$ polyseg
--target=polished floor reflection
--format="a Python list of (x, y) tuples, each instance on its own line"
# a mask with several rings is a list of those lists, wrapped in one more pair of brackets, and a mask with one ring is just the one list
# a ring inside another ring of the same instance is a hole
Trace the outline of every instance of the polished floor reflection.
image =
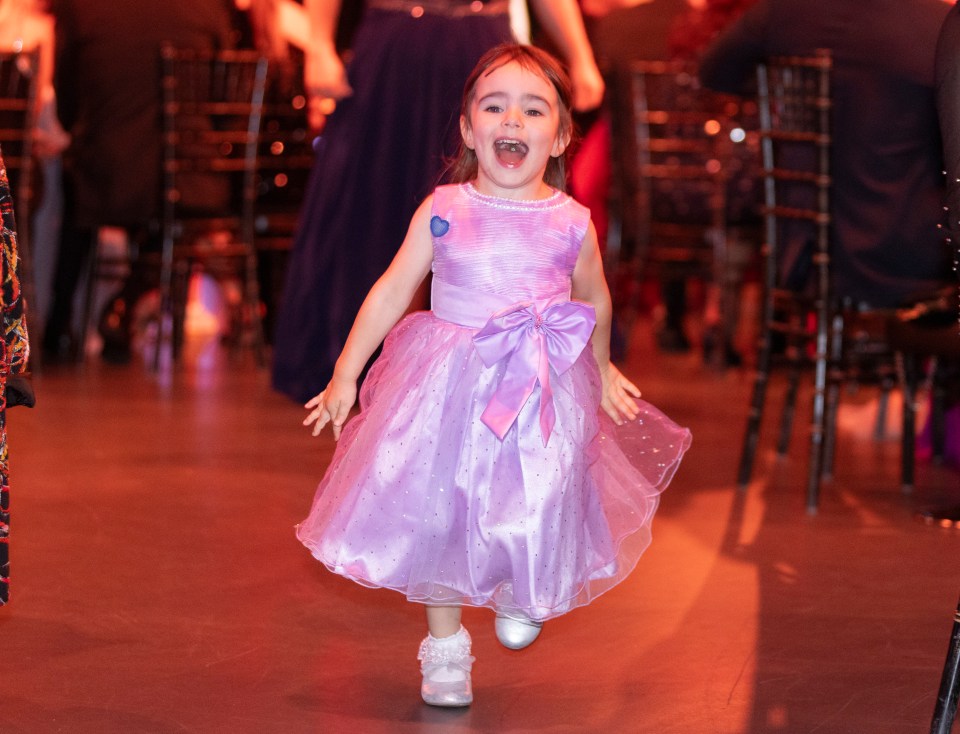
[(422, 611), (391, 592), (366, 590), (325, 572), (292, 537), (333, 448), (329, 435), (315, 441), (300, 425), (303, 410), (269, 391), (268, 376), (243, 359), (236, 363), (214, 345), (196, 345), (175, 376), (156, 377), (138, 363), (117, 369), (99, 365), (47, 369), (37, 382), (38, 406), (11, 411), (13, 602), (0, 610), (0, 729), (4, 734), (109, 733), (625, 732), (693, 734), (755, 732), (895, 734), (928, 730), (960, 585), (960, 531), (921, 524), (914, 514), (927, 506), (960, 502), (960, 472), (921, 463), (917, 492), (905, 497), (897, 487), (898, 441), (875, 442), (857, 428), (869, 411), (868, 394), (848, 398), (847, 428), (840, 437), (836, 475), (815, 518), (803, 512), (804, 426), (797, 425), (792, 456), (777, 462), (766, 433), (753, 485), (743, 494), (733, 484), (749, 385), (746, 371), (710, 372), (695, 355), (666, 357), (652, 351), (650, 336), (641, 332), (626, 368), (650, 400), (694, 432), (694, 445), (660, 507), (653, 545), (629, 580), (588, 607), (548, 624), (534, 647), (514, 653), (497, 645), (490, 611), (466, 610), (464, 619), (474, 638), (475, 705), (464, 711), (437, 710), (420, 704), (416, 650), (423, 633)]

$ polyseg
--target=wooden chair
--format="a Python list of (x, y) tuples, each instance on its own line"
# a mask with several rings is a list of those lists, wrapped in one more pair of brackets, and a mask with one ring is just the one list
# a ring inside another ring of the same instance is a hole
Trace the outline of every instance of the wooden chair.
[(651, 273), (661, 280), (696, 278), (706, 283), (716, 295), (712, 310), (720, 313), (720, 320), (733, 318), (729, 304), (733, 299), (726, 289), (739, 286), (729, 275), (726, 214), (728, 170), (727, 163), (731, 157), (730, 114), (731, 98), (702, 88), (694, 68), (682, 62), (636, 61), (629, 68), (629, 105), (623, 106), (614, 127), (618, 148), (614, 214), (620, 213), (612, 229), (622, 237), (619, 257), (626, 262), (632, 284)]
[[(790, 379), (781, 423), (779, 453), (786, 453), (802, 363), (810, 338), (810, 323), (814, 322), (814, 394), (807, 490), (807, 510), (812, 513), (817, 509), (823, 468), (827, 418), (827, 377), (829, 350), (839, 359), (843, 323), (830, 294), (830, 212), (831, 80), (832, 62), (828, 51), (812, 57), (774, 58), (758, 67), (757, 75), (764, 190), (763, 298), (756, 374), (738, 472), (738, 484), (744, 488), (749, 483), (758, 445), (776, 335), (782, 339), (791, 358)], [(803, 291), (808, 279), (797, 285), (781, 272), (781, 244), (786, 227), (806, 227), (813, 250), (805, 261), (814, 270), (812, 292)]]
[(154, 364), (158, 367), (162, 350), (169, 347), (175, 357), (180, 349), (190, 274), (198, 267), (217, 274), (240, 274), (241, 301), (232, 310), (232, 341), (237, 346), (249, 341), (262, 365), (265, 361), (255, 234), (255, 204), (257, 196), (258, 152), (268, 61), (254, 52), (228, 51), (211, 54), (166, 46), (162, 51), (163, 204), (161, 224), (162, 244), (160, 275), (160, 326)]
[(303, 89), (302, 55), (296, 55), (288, 68), (273, 68), (268, 78), (258, 159), (257, 196), (255, 204), (255, 241), (260, 260), (261, 291), (265, 309), (265, 331), (269, 342), (277, 303), (282, 289), (288, 256), (315, 159), (314, 134), (308, 123), (306, 94)]
[[(39, 51), (27, 52), (0, 52), (0, 144), (14, 200), (23, 293), (27, 309), (35, 303), (35, 283), (30, 235), (30, 228), (33, 205), (35, 162), (32, 149), (38, 109), (38, 75)], [(42, 325), (36, 324), (38, 332)]]
[[(832, 474), (836, 437), (836, 421), (841, 387), (863, 381), (876, 382), (881, 389), (875, 436), (881, 436), (889, 394), (899, 382), (904, 391), (903, 438), (901, 457), (902, 485), (908, 489), (913, 483), (916, 359), (941, 356), (952, 357), (957, 353), (956, 339), (938, 340), (932, 349), (892, 310), (873, 309), (848, 302), (830, 290), (831, 218), (830, 128), (832, 59), (827, 50), (810, 57), (775, 58), (759, 66), (757, 74), (764, 177), (764, 295), (756, 375), (737, 479), (742, 489), (749, 483), (755, 459), (776, 336), (784, 343), (790, 369), (777, 447), (780, 456), (788, 451), (796, 398), (803, 366), (813, 362), (814, 382), (806, 497), (807, 512), (817, 512), (822, 480)], [(795, 234), (804, 227), (811, 251), (795, 255), (793, 262), (813, 272), (793, 278), (798, 269), (784, 267), (781, 245), (787, 233)]]

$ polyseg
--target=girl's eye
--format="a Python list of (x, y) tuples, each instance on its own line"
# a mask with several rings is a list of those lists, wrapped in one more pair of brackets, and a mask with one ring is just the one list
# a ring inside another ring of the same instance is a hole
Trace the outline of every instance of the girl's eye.
[(502, 112), (502, 108), (498, 105), (491, 104), (484, 107), (484, 111), (495, 113)]
[(543, 115), (543, 112), (537, 109), (530, 109), (525, 113), (529, 116), (538, 117)]

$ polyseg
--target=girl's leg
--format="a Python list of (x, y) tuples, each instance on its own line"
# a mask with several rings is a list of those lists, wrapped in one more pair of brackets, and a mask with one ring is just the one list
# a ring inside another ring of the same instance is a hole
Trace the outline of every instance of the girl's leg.
[(471, 670), (474, 659), (471, 653), (471, 642), (469, 634), (461, 625), (461, 608), (456, 606), (434, 607), (429, 605), (426, 609), (430, 634), (422, 641), (418, 655), (423, 676), (421, 691), (422, 698), (428, 704), (447, 707), (467, 706), (472, 702)]
[(427, 622), (430, 633), (434, 638), (444, 638), (457, 634), (461, 626), (461, 607), (457, 606), (427, 606), (426, 610)]

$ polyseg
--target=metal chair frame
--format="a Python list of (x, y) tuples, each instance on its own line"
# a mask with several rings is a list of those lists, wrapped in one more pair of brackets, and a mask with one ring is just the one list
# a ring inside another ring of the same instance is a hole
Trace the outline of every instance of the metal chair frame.
[[(257, 195), (258, 155), (268, 61), (255, 52), (233, 51), (206, 53), (167, 46), (162, 51), (163, 200), (161, 225), (162, 239), (160, 290), (161, 309), (160, 324), (154, 366), (159, 367), (161, 351), (169, 345), (175, 357), (178, 353), (189, 273), (194, 265), (238, 259), (243, 267), (241, 325), (252, 329), (252, 343), (260, 363), (265, 363), (255, 235), (255, 207)], [(230, 208), (222, 211), (191, 212), (184, 182), (191, 176), (221, 182), (230, 189)], [(210, 233), (228, 233), (230, 238), (227, 244), (213, 244)]]
[(291, 64), (282, 66), (272, 66), (267, 85), (258, 161), (257, 196), (255, 207), (255, 231), (256, 247), (259, 254), (267, 341), (270, 341), (284, 284), (284, 279), (294, 235), (316, 157), (313, 132), (308, 121), (306, 95), (303, 88), (303, 54), (292, 54)]
[[(729, 120), (725, 110), (730, 99), (701, 87), (694, 66), (680, 62), (656, 61), (635, 61), (629, 67), (630, 99), (630, 147), (625, 152), (635, 163), (623, 192), (625, 213), (632, 216), (635, 239), (632, 250), (620, 254), (629, 260), (633, 279), (641, 277), (647, 269), (655, 267), (681, 269), (702, 275), (711, 282), (722, 283), (726, 259), (726, 209), (727, 161), (730, 155)], [(691, 199), (700, 206), (687, 207)]]
[[(814, 341), (814, 388), (807, 493), (807, 511), (816, 513), (823, 470), (832, 460), (832, 435), (828, 435), (829, 398), (835, 401), (836, 395), (828, 396), (828, 365), (831, 358), (839, 364), (842, 346), (843, 318), (830, 293), (830, 211), (831, 83), (832, 60), (829, 52), (822, 51), (811, 57), (779, 57), (758, 65), (757, 74), (761, 145), (764, 182), (764, 286), (757, 368), (738, 474), (738, 484), (744, 488), (749, 483), (757, 449), (771, 366), (774, 333), (783, 334), (790, 342), (791, 372), (781, 423), (779, 452), (786, 453), (801, 368), (804, 341), (809, 338), (805, 319), (811, 314), (817, 323)], [(779, 283), (778, 262), (781, 223), (788, 221), (809, 222), (814, 231), (815, 293), (810, 300)], [(787, 205), (783, 200), (783, 186), (804, 187), (813, 194), (810, 206)], [(782, 154), (785, 147), (795, 152), (802, 147), (810, 160), (796, 166)]]

